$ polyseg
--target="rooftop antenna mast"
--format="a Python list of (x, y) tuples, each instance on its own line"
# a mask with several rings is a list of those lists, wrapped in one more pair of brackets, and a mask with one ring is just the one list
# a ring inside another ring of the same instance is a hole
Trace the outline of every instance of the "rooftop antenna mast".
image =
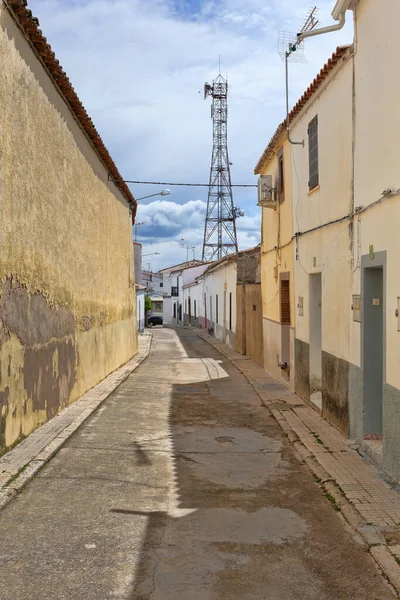
[(293, 141), (290, 137), (289, 106), (289, 62), (307, 63), (307, 60), (304, 54), (304, 41), (301, 37), (301, 34), (310, 31), (316, 27), (319, 23), (317, 17), (318, 9), (315, 5), (307, 14), (302, 27), (298, 34), (289, 32), (279, 32), (278, 41), (278, 53), (285, 62), (286, 96), (286, 120), (287, 138), (290, 143), (294, 145), (302, 145), (304, 148), (304, 139), (300, 142)]
[(219, 259), (228, 254), (238, 252), (236, 229), (236, 218), (245, 214), (233, 205), (233, 200), (229, 158), (227, 144), (227, 118), (228, 114), (227, 107), (228, 81), (220, 73), (220, 58), (219, 56), (219, 74), (212, 84), (204, 83), (204, 100), (209, 96), (212, 98), (211, 117), (213, 121), (213, 146), (210, 171), (206, 217), (205, 222), (202, 256), (203, 261), (211, 261)]

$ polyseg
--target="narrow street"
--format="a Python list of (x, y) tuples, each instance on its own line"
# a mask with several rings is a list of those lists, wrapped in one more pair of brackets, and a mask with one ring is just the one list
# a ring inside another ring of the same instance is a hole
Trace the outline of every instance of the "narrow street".
[(306, 468), (299, 463), (277, 423), (246, 380), (233, 365), (192, 331), (155, 328), (151, 353), (145, 362), (119, 387), (16, 498), (0, 514), (0, 600), (239, 600), (388, 600), (394, 597), (372, 558), (354, 538)]

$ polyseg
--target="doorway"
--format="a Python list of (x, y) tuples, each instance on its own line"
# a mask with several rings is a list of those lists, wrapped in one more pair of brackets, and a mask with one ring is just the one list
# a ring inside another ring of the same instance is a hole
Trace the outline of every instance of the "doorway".
[(188, 301), (188, 323), (190, 327), (191, 325), (191, 299), (189, 296)]
[(322, 273), (310, 274), (310, 299), (309, 303), (310, 313), (310, 360), (309, 364), (310, 378), (310, 400), (320, 409), (322, 409), (322, 317)]
[(224, 295), (223, 314), (223, 339), (224, 343), (226, 341), (227, 333), (226, 311), (227, 297), (227, 293), (225, 289), (224, 291)]
[(363, 273), (362, 340), (363, 372), (363, 427), (364, 439), (382, 440), (382, 402), (384, 363), (384, 273), (383, 266), (364, 268)]
[(290, 273), (280, 273), (280, 309), (281, 331), (281, 352), (280, 356), (281, 364), (281, 372), (282, 376), (286, 381), (290, 381), (290, 327), (291, 323), (290, 310)]

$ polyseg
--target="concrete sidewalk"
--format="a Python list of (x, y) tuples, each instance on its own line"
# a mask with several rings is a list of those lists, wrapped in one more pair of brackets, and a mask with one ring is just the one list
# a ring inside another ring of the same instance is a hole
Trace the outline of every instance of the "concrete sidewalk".
[(124, 365), (112, 373), (78, 400), (66, 408), (45, 424), (37, 429), (14, 448), (0, 458), (0, 510), (10, 502), (27, 482), (46, 464), (71, 436), (104, 401), (141, 363), (149, 355), (152, 335), (147, 333), (139, 336), (138, 341), (138, 353)]
[(288, 437), (300, 458), (312, 472), (317, 482), (324, 487), (326, 496), (336, 510), (340, 511), (347, 522), (368, 547), (370, 552), (397, 591), (400, 592), (400, 498), (399, 487), (390, 481), (372, 462), (365, 459), (358, 453), (358, 444), (346, 438), (319, 416), (317, 412), (297, 395), (290, 392), (286, 386), (280, 383), (260, 366), (207, 334), (199, 332), (198, 336), (205, 340), (227, 358), (242, 372)]

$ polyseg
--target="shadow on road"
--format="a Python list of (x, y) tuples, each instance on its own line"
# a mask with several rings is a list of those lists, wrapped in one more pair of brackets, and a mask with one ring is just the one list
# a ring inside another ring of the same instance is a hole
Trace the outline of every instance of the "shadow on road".
[[(371, 571), (372, 563), (345, 530), (305, 468), (299, 466), (274, 420), (241, 374), (226, 360), (223, 365), (230, 377), (171, 386), (169, 425), (174, 485), (167, 511), (142, 512), (135, 506), (131, 510), (114, 508), (113, 513), (148, 516), (146, 534), (130, 600), (288, 600), (294, 598), (326, 600), (338, 599), (357, 600), (389, 597), (377, 572)], [(178, 329), (177, 333), (188, 356), (221, 358), (217, 352), (190, 332)], [(144, 449), (135, 444), (139, 464), (145, 466), (151, 462)]]

